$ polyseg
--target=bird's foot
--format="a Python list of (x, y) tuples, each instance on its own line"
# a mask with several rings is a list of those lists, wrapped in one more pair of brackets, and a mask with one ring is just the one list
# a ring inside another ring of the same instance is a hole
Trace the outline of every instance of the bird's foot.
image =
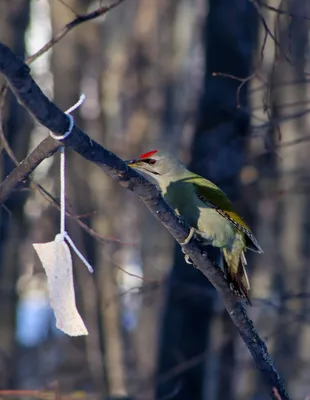
[(185, 261), (187, 264), (191, 264), (192, 265), (193, 263), (190, 258), (185, 252), (183, 248), (181, 248), (182, 252), (183, 252)]
[(185, 253), (184, 258), (185, 262), (188, 264), (193, 265), (193, 263), (189, 256), (186, 254)]
[(195, 228), (191, 227), (190, 230), (190, 232), (187, 238), (186, 238), (184, 242), (180, 243), (181, 245), (182, 246), (188, 244), (192, 238), (195, 233)]

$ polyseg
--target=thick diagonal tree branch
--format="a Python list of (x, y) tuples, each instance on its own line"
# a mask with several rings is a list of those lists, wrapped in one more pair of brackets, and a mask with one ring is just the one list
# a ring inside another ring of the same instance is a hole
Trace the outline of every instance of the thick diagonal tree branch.
[[(102, 147), (75, 125), (71, 134), (63, 141), (63, 145), (71, 148), (83, 157), (99, 166), (104, 172), (140, 197), (147, 207), (168, 230), (179, 243), (183, 242), (189, 233), (189, 228), (182, 219), (178, 217), (163, 199), (158, 189), (136, 172), (128, 167), (115, 155)], [(195, 238), (183, 248), (193, 261), (195, 265), (210, 281), (218, 291), (232, 320), (252, 355), (268, 386), (272, 397), (276, 399), (275, 393), (279, 394), (282, 400), (288, 400), (289, 398), (264, 342), (259, 336), (243, 305), (243, 300), (237, 297), (231, 289), (222, 272), (209, 258), (205, 250), (199, 241)], [(67, 131), (69, 123), (68, 118), (56, 105), (49, 101), (31, 77), (29, 67), (8, 48), (0, 42), (0, 70), (6, 77), (9, 85), (21, 104), (32, 114), (34, 118), (51, 131), (60, 135)], [(56, 152), (61, 144), (49, 136), (37, 146), (37, 148), (11, 172), (0, 186), (0, 205), (4, 202), (18, 185), (25, 180), (42, 161)]]

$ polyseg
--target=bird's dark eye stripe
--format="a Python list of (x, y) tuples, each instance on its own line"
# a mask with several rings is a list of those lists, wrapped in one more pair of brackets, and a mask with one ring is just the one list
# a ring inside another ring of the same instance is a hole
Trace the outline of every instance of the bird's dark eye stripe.
[(156, 160), (149, 158), (151, 159), (145, 159), (142, 161), (150, 165), (154, 165), (156, 162)]

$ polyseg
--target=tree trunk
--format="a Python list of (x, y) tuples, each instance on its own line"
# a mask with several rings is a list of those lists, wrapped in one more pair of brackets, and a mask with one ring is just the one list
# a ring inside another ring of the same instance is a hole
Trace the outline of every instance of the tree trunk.
[[(0, 280), (1, 284), (0, 321), (0, 388), (7, 389), (15, 384), (15, 335), (15, 326), (17, 302), (16, 282), (19, 275), (22, 260), (20, 256), (21, 247), (27, 231), (24, 220), (24, 205), (27, 197), (24, 192), (17, 192), (6, 203), (6, 207), (1, 207), (0, 234)], [(13, 0), (1, 2), (0, 7), (0, 41), (6, 44), (20, 57), (25, 58), (25, 34), (29, 19), (29, 0)], [(2, 124), (4, 135), (18, 161), (22, 160), (27, 155), (32, 124), (28, 114), (18, 103), (15, 97), (9, 92), (6, 97), (0, 123)], [(13, 168), (15, 164), (8, 156), (1, 143), (2, 154), (0, 167), (1, 181)], [(0, 76), (0, 85), (4, 85), (4, 78)]]
[[(237, 108), (236, 94), (240, 82), (234, 79), (211, 75), (215, 73), (223, 73), (241, 77), (250, 76), (252, 69), (252, 58), (251, 49), (255, 48), (257, 32), (257, 16), (253, 7), (247, 0), (226, 1), (210, 0), (209, 11), (204, 30), (205, 73), (202, 96), (197, 119), (197, 126), (193, 145), (191, 169), (219, 184), (232, 200), (239, 201), (240, 210), (243, 198), (241, 194), (240, 173), (245, 161), (246, 142), (249, 132), (248, 93), (246, 84), (242, 89), (240, 98), (241, 108)], [(234, 399), (235, 332), (228, 316), (217, 299), (214, 290), (198, 271), (184, 264), (183, 258), (178, 251), (171, 276), (162, 336), (162, 343), (159, 364), (159, 379), (158, 398), (174, 393), (174, 399)], [(247, 209), (243, 214), (251, 224), (251, 218)]]

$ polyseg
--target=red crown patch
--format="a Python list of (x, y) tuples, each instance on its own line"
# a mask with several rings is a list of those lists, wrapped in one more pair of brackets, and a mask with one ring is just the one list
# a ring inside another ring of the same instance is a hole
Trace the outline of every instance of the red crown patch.
[(139, 158), (141, 159), (150, 158), (150, 157), (158, 152), (158, 150), (152, 150), (154, 151), (150, 151), (141, 155), (140, 156)]

